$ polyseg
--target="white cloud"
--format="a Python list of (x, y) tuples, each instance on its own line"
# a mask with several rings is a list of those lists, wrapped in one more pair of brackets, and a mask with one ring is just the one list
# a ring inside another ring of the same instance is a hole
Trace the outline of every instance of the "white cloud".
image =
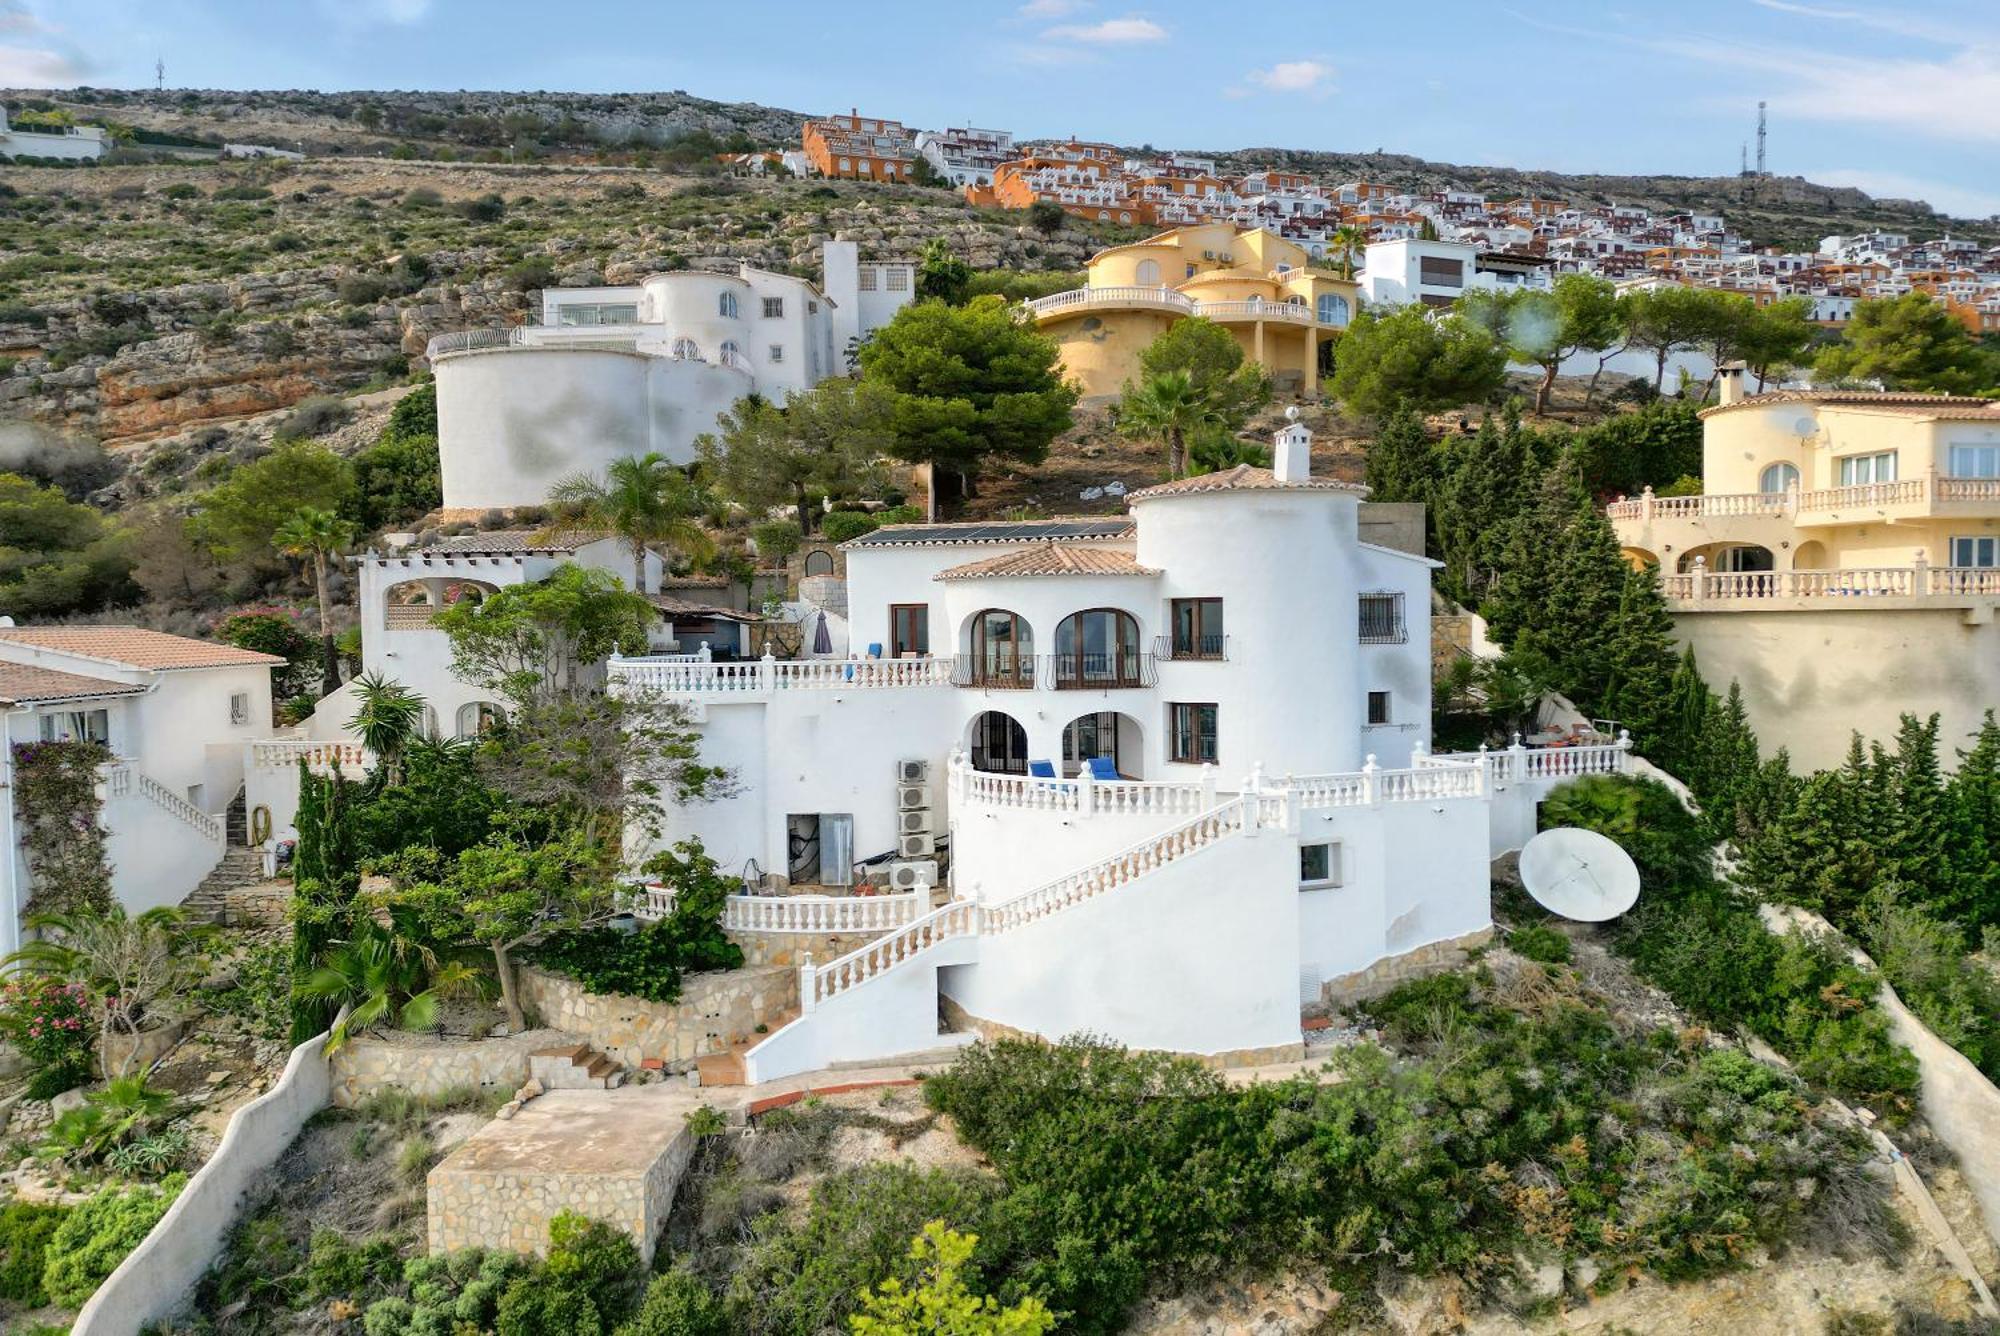
[(410, 26), (425, 20), (432, 7), (432, 0), (320, 0), (320, 8), (344, 28), (353, 29), (383, 25)]
[(1042, 35), (1045, 40), (1077, 42), (1096, 45), (1124, 45), (1160, 42), (1167, 38), (1167, 31), (1158, 24), (1148, 19), (1134, 15), (1087, 25), (1058, 25), (1045, 30)]
[(1795, 66), (1800, 83), (1769, 98), (1774, 110), (1816, 120), (1857, 123), (1900, 129), (1926, 137), (2000, 144), (2000, 51), (1968, 48), (1942, 60), (1877, 60), (1823, 58), (1815, 64)]
[[(89, 63), (63, 40), (61, 30), (33, 13), (22, 0), (0, 0), (0, 87), (69, 87), (83, 83), (89, 71)], [(34, 39), (33, 45), (8, 39)]]
[(1300, 93), (1323, 96), (1332, 91), (1330, 81), (1334, 73), (1333, 66), (1317, 59), (1303, 59), (1278, 63), (1268, 69), (1254, 71), (1247, 76), (1250, 83), (1271, 92)]
[(1983, 219), (2000, 213), (2000, 192), (1970, 188), (1895, 173), (1856, 168), (1813, 168), (1801, 174), (1817, 183), (1861, 189), (1878, 198), (1916, 199), (1925, 202), (1946, 215), (1962, 218)]
[(1751, 0), (1757, 6), (1769, 10), (1822, 22), (1846, 23), (1928, 41), (1954, 45), (1964, 42), (1967, 36), (1964, 30), (1901, 14), (1841, 8), (1831, 8), (1788, 0)]
[(1019, 9), (1020, 15), (1031, 18), (1048, 19), (1063, 17), (1088, 7), (1089, 0), (1028, 0)]

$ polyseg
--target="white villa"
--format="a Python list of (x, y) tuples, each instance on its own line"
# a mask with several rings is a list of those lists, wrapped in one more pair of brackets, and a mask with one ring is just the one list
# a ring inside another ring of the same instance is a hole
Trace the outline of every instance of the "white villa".
[(823, 284), (743, 265), (735, 274), (690, 269), (655, 274), (632, 286), (544, 289), (540, 325), (440, 335), (426, 349), (436, 377), (444, 506), (447, 511), (470, 512), (543, 504), (555, 483), (577, 472), (599, 472), (613, 460), (657, 451), (679, 464), (692, 461), (694, 438), (713, 429), (718, 415), (752, 392), (779, 401), (848, 370), (850, 347), (892, 318), (914, 295), (914, 266), (907, 262), (862, 262), (852, 240), (823, 243)]
[(0, 859), (0, 955), (18, 948), (31, 882), (16, 823), (14, 748), (25, 744), (85, 739), (103, 743), (113, 756), (101, 772), (100, 793), (114, 896), (131, 912), (182, 903), (220, 869), (252, 880), (264, 859), (249, 846), (289, 824), (297, 802), (296, 760), (302, 751), (318, 758), (342, 753), (352, 769), (360, 762), (359, 748), (272, 740), (271, 670), (281, 658), (128, 626), (20, 627), (0, 618), (0, 778), (0, 838), (10, 852)]
[[(611, 660), (613, 683), (686, 701), (699, 724), (705, 762), (731, 767), (742, 789), (732, 799), (674, 810), (666, 839), (699, 837), (712, 855), (762, 893), (731, 902), (732, 926), (885, 933), (846, 955), (801, 967), (801, 1014), (743, 1055), (748, 1080), (921, 1051), (981, 1034), (1096, 1032), (1129, 1044), (1248, 1064), (1299, 1055), (1301, 1005), (1418, 962), (1447, 959), (1490, 932), (1489, 859), (1533, 832), (1535, 801), (1560, 778), (1626, 766), (1626, 744), (1446, 757), (1430, 756), (1429, 560), (1360, 539), (1361, 487), (1309, 476), (1309, 432), (1295, 423), (1279, 433), (1273, 470), (1244, 467), (1134, 492), (1129, 517), (885, 527), (846, 544), (849, 633), (859, 657), (720, 663), (683, 655)], [(888, 872), (887, 895), (861, 884), (871, 870)]]

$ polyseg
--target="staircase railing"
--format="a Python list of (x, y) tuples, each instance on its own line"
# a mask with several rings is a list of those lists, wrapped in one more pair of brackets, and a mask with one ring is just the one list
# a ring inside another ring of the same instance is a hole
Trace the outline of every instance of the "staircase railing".
[(968, 901), (953, 901), (890, 933), (820, 966), (808, 961), (800, 965), (800, 997), (802, 1014), (809, 1014), (820, 1005), (892, 969), (922, 951), (950, 939), (977, 934), (980, 924), (980, 907)]
[(138, 792), (151, 802), (205, 837), (220, 849), (226, 848), (226, 827), (221, 819), (210, 815), (194, 804), (144, 773), (134, 770)]
[(983, 930), (997, 933), (1019, 927), (1121, 886), (1251, 825), (1269, 825), (1282, 820), (1283, 800), (1256, 794), (1232, 799), (1090, 866), (1007, 899), (983, 906)]

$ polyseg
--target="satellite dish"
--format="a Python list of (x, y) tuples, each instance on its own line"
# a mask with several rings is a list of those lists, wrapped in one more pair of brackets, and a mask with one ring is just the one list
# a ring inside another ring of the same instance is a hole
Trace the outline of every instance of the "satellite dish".
[(1634, 861), (1617, 843), (1594, 831), (1560, 827), (1535, 835), (1520, 851), (1519, 872), (1524, 888), (1541, 906), (1562, 917), (1579, 922), (1604, 922), (1619, 916), (1636, 904), (1641, 881)]
[(1803, 437), (1812, 437), (1817, 435), (1818, 425), (1815, 418), (1808, 416), (1801, 416), (1794, 421), (1794, 434)]

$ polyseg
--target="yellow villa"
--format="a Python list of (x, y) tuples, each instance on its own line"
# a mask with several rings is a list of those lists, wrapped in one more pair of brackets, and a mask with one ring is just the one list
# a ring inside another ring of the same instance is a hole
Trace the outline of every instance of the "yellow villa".
[(1356, 311), (1358, 283), (1310, 266), (1307, 249), (1269, 231), (1216, 223), (1176, 228), (1137, 243), (1107, 249), (1090, 258), (1085, 287), (1028, 302), (1036, 326), (1058, 342), (1066, 371), (1089, 399), (1116, 396), (1137, 372), (1139, 353), (1172, 324), (1192, 316), (1202, 316), (1230, 330), (1250, 358), (1267, 369), (1280, 393), (1311, 395), (1318, 390), (1320, 346), (1337, 337)]
[(1694, 646), (1706, 677), (1717, 685), (1740, 681), (1759, 732), (1809, 766), (1837, 764), (1853, 729), (1873, 738), (1893, 733), (1900, 712), (1939, 713), (1947, 746), (1960, 745), (1986, 709), (2000, 704), (2000, 403), (1935, 395), (1795, 390), (1745, 397), (1740, 367), (1723, 369), (1720, 405), (1704, 411), (1704, 495), (1623, 499), (1607, 509), (1628, 560), (1658, 566), (1679, 635)]

